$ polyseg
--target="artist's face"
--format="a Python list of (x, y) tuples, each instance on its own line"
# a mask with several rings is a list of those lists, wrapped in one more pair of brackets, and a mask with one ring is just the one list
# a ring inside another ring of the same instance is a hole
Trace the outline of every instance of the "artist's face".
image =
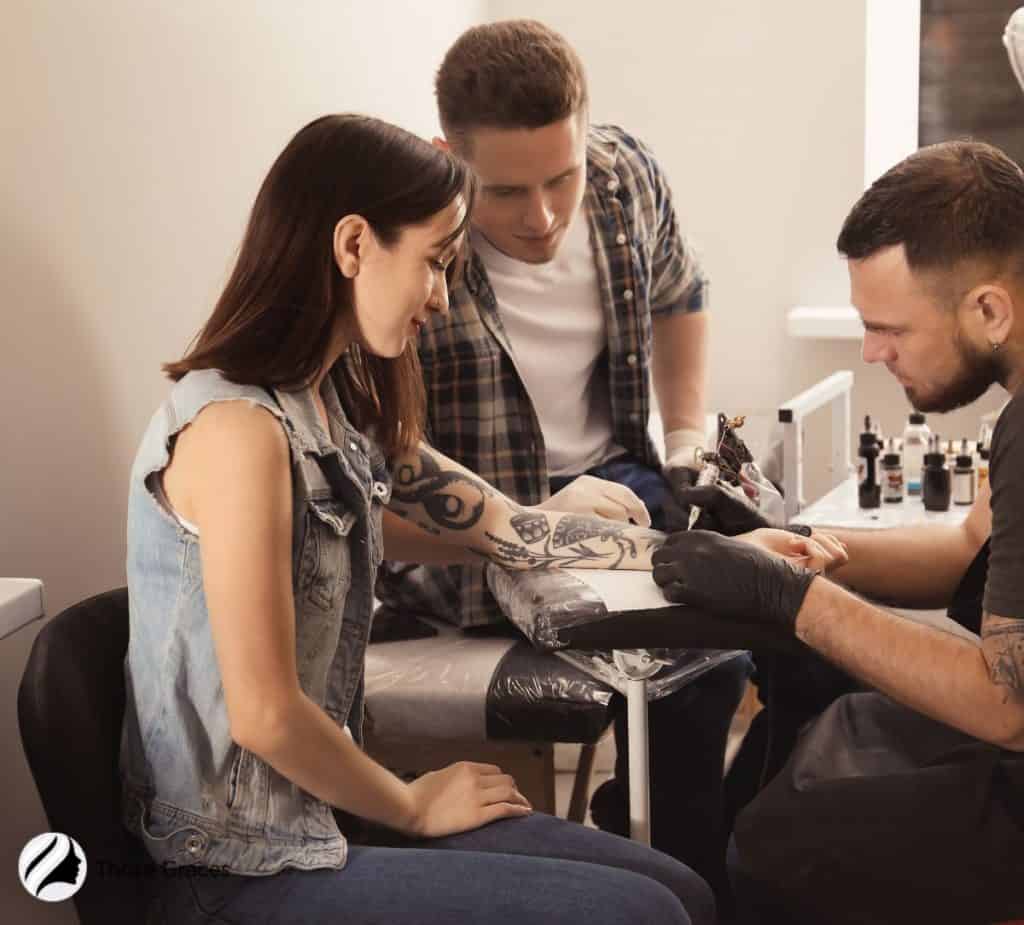
[(862, 353), (865, 363), (882, 362), (903, 388), (912, 406), (922, 412), (946, 412), (973, 402), (985, 392), (993, 382), (1002, 381), (1003, 373), (1000, 356), (993, 353), (978, 331), (969, 306), (962, 304), (955, 306), (941, 304), (933, 290), (907, 266), (904, 249), (901, 245), (886, 249), (868, 258), (848, 261), (852, 301), (865, 326)]
[(508, 256), (527, 263), (544, 263), (553, 259), (581, 205), (586, 182), (586, 115), (581, 113), (536, 129), (507, 129), (477, 128), (469, 134), (467, 151), (461, 152), (478, 176), (481, 187), (472, 215), (472, 224), (494, 246)]

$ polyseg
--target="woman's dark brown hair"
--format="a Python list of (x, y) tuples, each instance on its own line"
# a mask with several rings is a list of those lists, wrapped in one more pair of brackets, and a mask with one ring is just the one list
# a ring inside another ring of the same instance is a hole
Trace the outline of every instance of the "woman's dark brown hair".
[[(364, 216), (384, 246), (395, 245), (404, 227), (424, 222), (462, 195), (466, 205), (465, 219), (448, 238), (454, 241), (468, 221), (475, 187), (471, 172), (460, 161), (414, 135), (378, 119), (355, 115), (328, 115), (311, 122), (297, 133), (271, 167), (254, 203), (234, 269), (213, 312), (182, 360), (164, 365), (164, 370), (175, 382), (191, 370), (214, 368), (233, 382), (292, 390), (308, 387), (322, 369), (326, 349), (340, 314), (355, 329), (349, 286), (334, 261), (333, 238), (336, 223), (348, 213)], [(412, 449), (422, 436), (425, 401), (416, 347), (410, 343), (399, 358), (374, 357), (354, 343), (331, 372), (355, 428), (371, 431), (390, 457)]]

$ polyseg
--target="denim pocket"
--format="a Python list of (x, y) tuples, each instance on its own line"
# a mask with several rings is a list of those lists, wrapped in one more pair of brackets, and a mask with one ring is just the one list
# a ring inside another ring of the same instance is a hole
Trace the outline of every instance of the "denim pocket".
[(229, 810), (232, 808), (236, 800), (238, 791), (240, 770), (244, 756), (244, 749), (236, 745), (234, 749), (234, 755), (229, 773), (228, 790), (226, 800), (226, 805)]
[(346, 590), (351, 581), (350, 559), (348, 537), (357, 516), (333, 499), (309, 499), (307, 503), (306, 528), (301, 560), (300, 585), (305, 589), (307, 598), (314, 605), (324, 610), (335, 608), (340, 593)]

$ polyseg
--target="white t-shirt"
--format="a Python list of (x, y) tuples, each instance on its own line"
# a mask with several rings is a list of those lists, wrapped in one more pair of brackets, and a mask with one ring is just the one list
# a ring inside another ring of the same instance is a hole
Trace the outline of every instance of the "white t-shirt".
[(480, 232), (472, 232), (472, 245), (485, 267), (511, 347), (513, 360), (537, 414), (546, 448), (549, 476), (579, 474), (623, 451), (612, 440), (610, 398), (606, 372), (597, 363), (607, 347), (607, 328), (585, 215), (578, 211), (554, 260), (543, 264), (532, 264), (513, 259), (495, 248)]

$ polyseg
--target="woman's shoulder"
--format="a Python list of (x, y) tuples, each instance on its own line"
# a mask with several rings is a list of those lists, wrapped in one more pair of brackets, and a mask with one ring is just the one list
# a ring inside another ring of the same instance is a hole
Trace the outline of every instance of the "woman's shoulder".
[(217, 402), (235, 400), (245, 400), (265, 406), (270, 410), (277, 412), (277, 405), (272, 394), (266, 389), (257, 385), (233, 382), (219, 370), (215, 369), (192, 370), (174, 384), (170, 394), (170, 400), (180, 414), (191, 417), (208, 405)]

